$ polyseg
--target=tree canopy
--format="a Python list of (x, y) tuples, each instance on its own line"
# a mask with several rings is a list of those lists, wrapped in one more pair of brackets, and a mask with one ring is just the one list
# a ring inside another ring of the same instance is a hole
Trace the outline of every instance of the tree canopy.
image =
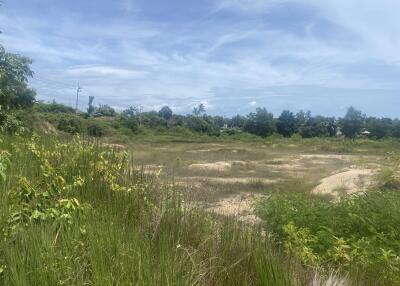
[(2, 109), (6, 109), (23, 108), (32, 106), (35, 100), (36, 92), (32, 89), (28, 88), (27, 84), (28, 78), (33, 76), (33, 71), (29, 68), (32, 62), (31, 59), (15, 54), (6, 52), (3, 46), (0, 45), (0, 105)]

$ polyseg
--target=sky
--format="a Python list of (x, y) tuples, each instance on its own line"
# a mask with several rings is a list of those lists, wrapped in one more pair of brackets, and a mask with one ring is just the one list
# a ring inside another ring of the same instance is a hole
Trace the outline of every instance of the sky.
[(314, 114), (342, 116), (348, 106), (354, 106), (371, 116), (399, 117), (400, 99), (400, 0), (149, 0), (4, 0), (0, 10), (0, 42), (8, 51), (22, 54), (33, 58), (34, 77), (29, 84), (37, 90), (38, 99), (74, 105), (78, 83), (82, 88), (79, 105), (82, 110), (86, 109), (89, 96), (95, 96), (95, 104), (107, 104), (119, 110), (131, 106), (141, 106), (145, 110), (158, 109), (168, 104), (174, 112), (185, 114), (201, 102), (209, 113), (229, 116), (249, 113), (259, 107), (265, 107), (276, 115), (286, 108), (293, 111), (310, 110)]

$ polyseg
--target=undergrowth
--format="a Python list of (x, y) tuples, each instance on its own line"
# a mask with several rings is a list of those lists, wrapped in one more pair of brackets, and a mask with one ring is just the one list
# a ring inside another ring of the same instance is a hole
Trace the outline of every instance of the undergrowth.
[(267, 202), (258, 204), (258, 214), (264, 219), (266, 227), (279, 245), (289, 254), (296, 256), (303, 264), (329, 271), (335, 269), (348, 277), (354, 285), (400, 285), (400, 211), (399, 207), (400, 201), (400, 176), (400, 160), (392, 153), (386, 161), (392, 161), (392, 168), (383, 170), (380, 176), (379, 183), (371, 190), (344, 198), (339, 202), (333, 202), (325, 197), (312, 195), (305, 192), (288, 192), (272, 195)]
[(7, 136), (0, 141), (0, 257), (0, 285), (303, 285), (311, 279), (311, 274), (294, 261), (279, 252), (263, 234), (261, 228), (241, 225), (229, 219), (218, 219), (200, 211), (187, 209), (180, 195), (169, 185), (161, 184), (157, 178), (141, 174), (133, 164), (129, 154), (106, 147), (96, 141), (83, 140), (76, 137), (72, 140), (62, 141), (52, 138), (33, 136), (29, 139), (17, 136)]

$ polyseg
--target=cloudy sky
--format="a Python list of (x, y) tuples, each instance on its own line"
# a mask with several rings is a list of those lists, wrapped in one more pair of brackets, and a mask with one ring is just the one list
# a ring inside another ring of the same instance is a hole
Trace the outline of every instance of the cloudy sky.
[(157, 109), (167, 103), (176, 113), (188, 113), (195, 104), (204, 103), (210, 114), (234, 115), (247, 113), (262, 105), (277, 115), (284, 109), (296, 111), (301, 109), (310, 110), (315, 114), (342, 115), (347, 106), (354, 105), (370, 115), (400, 117), (400, 1), (395, 0), (162, 0), (4, 0), (0, 12), (0, 41), (8, 50), (30, 56), (34, 61), (35, 76), (30, 82), (37, 90), (39, 99), (48, 101), (53, 100), (73, 105), (78, 81), (83, 88), (80, 101), (82, 110), (86, 107), (89, 95), (95, 96), (95, 103), (108, 104), (119, 109), (131, 105), (140, 105), (147, 109)]

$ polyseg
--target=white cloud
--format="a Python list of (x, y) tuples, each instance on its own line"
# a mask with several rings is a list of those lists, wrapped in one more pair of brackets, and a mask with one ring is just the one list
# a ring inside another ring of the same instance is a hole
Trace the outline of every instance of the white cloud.
[(71, 75), (77, 77), (96, 77), (104, 79), (110, 77), (120, 78), (123, 79), (134, 78), (136, 79), (145, 77), (147, 74), (147, 72), (143, 71), (107, 66), (100, 66), (92, 65), (86, 66), (79, 66), (66, 69), (66, 74)]
[[(96, 95), (96, 100), (122, 107), (139, 103), (150, 108), (168, 104), (180, 111), (190, 110), (192, 106), (201, 102), (209, 109), (218, 108), (216, 102), (226, 101), (230, 90), (238, 91), (228, 100), (244, 106), (262, 106), (266, 97), (273, 98), (276, 87), (301, 86), (359, 89), (364, 88), (385, 88), (393, 82), (373, 80), (361, 70), (355, 74), (350, 74), (342, 68), (372, 61), (393, 65), (399, 64), (400, 38), (396, 35), (400, 29), (400, 17), (396, 16), (400, 8), (400, 2), (384, 0), (377, 5), (375, 1), (313, 0), (219, 0), (214, 8), (215, 12), (228, 9), (243, 14), (231, 21), (227, 18), (220, 22), (217, 14), (197, 25), (183, 24), (191, 29), (183, 29), (170, 23), (120, 18), (108, 19), (94, 23), (78, 20), (71, 15), (66, 15), (58, 21), (56, 29), (51, 18), (34, 19), (27, 17), (15, 17), (0, 15), (0, 21), (6, 33), (0, 36), (8, 48), (35, 58), (35, 70), (40, 79), (48, 79), (73, 85), (78, 79), (84, 87), (84, 95)], [(269, 25), (268, 18), (260, 17), (259, 13), (263, 13), (276, 5), (288, 5), (295, 3), (312, 7), (318, 17), (355, 37), (343, 41), (337, 34), (329, 34), (329, 41), (314, 32), (319, 23), (310, 21), (306, 33), (295, 33), (286, 29), (285, 23), (280, 25)], [(50, 98), (56, 94), (62, 99), (71, 96), (68, 90), (49, 90), (48, 86), (40, 85), (36, 83), (41, 98)], [(122, 9), (131, 12), (138, 11), (134, 1), (126, 0), (120, 2)], [(250, 95), (255, 90), (272, 92), (258, 92), (260, 98)]]
[(282, 4), (287, 2), (291, 2), (294, 0), (217, 0), (213, 10), (216, 12), (223, 10), (232, 10), (244, 13), (263, 13), (270, 8), (276, 5)]

